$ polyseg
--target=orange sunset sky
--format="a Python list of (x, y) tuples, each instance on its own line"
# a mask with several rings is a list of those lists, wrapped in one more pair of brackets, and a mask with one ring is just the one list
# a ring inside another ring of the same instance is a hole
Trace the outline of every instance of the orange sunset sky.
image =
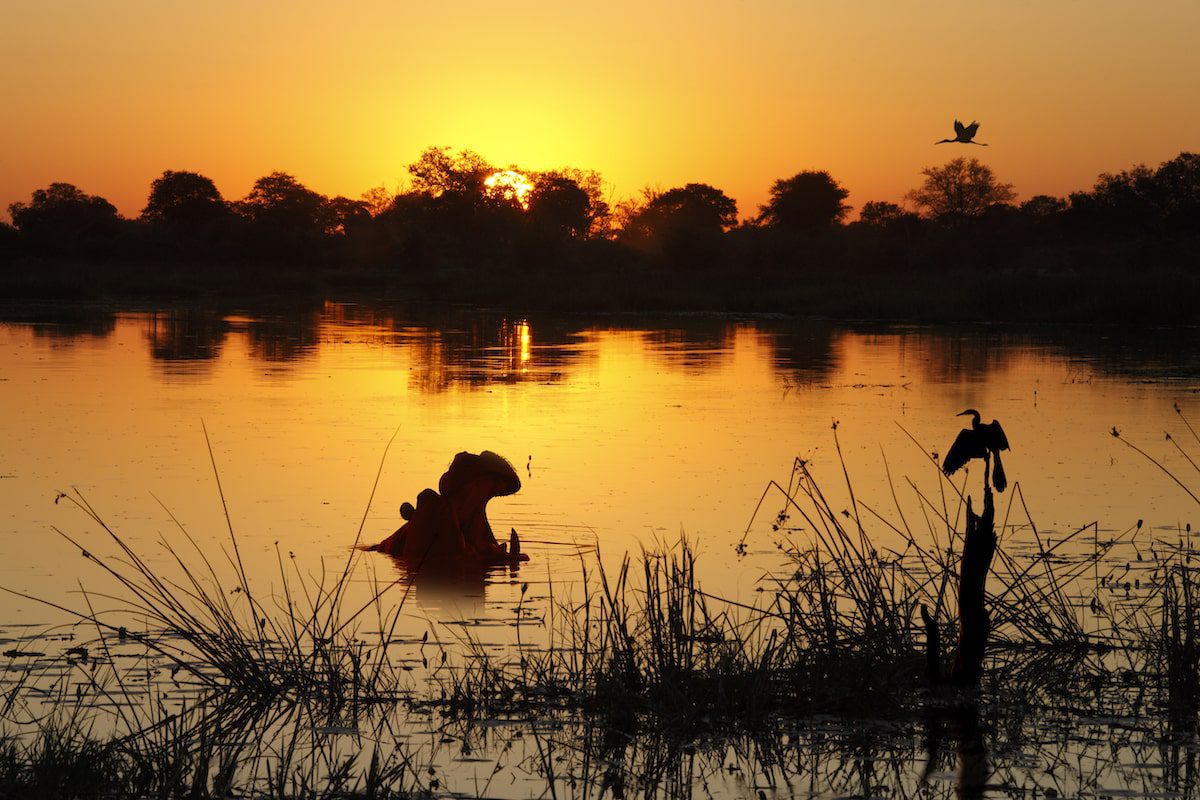
[[(597, 3), (448, 0), (444, 2), (183, 0), (0, 0), (0, 71), (4, 84), (0, 131), (0, 208), (53, 181), (67, 181), (110, 200), (127, 216), (141, 211), (150, 181), (165, 169), (196, 170), (213, 178), (227, 199), (243, 197), (257, 176), (285, 170), (320, 192), (355, 197), (374, 185), (403, 186), (407, 165), (431, 144), (473, 149), (497, 164), (537, 169), (568, 166), (599, 170), (617, 198), (694, 181), (712, 183), (737, 199), (742, 217), (753, 214), (774, 180), (804, 169), (826, 169), (848, 189), (855, 209), (870, 199), (897, 201), (920, 181), (920, 170), (959, 155), (979, 156), (1025, 199), (1037, 193), (1062, 194), (1091, 186), (1098, 173), (1161, 162), (1200, 144), (1200, 2), (1159, 0), (1064, 2), (870, 2), (610, 0)], [(982, 148), (932, 143), (952, 134), (952, 119), (979, 120)]]

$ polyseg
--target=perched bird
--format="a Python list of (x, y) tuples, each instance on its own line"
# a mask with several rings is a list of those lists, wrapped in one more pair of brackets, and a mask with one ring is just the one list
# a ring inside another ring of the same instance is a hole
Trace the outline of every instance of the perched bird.
[(948, 138), (935, 142), (935, 144), (948, 143), (952, 143), (975, 144), (981, 146), (989, 146), (986, 144), (973, 141), (979, 127), (979, 123), (975, 120), (969, 125), (964, 126), (957, 118), (954, 122), (956, 137), (952, 139)]
[(981, 458), (985, 460), (985, 473), (984, 480), (986, 488), (991, 458), (995, 458), (995, 468), (991, 475), (996, 491), (1004, 492), (1007, 482), (1000, 456), (1000, 451), (1009, 449), (1008, 440), (999, 422), (995, 420), (986, 424), (981, 423), (981, 415), (976, 409), (968, 409), (957, 416), (973, 416), (972, 428), (965, 429), (960, 432), (947, 453), (942, 466), (943, 472), (948, 476), (954, 473), (972, 459)]

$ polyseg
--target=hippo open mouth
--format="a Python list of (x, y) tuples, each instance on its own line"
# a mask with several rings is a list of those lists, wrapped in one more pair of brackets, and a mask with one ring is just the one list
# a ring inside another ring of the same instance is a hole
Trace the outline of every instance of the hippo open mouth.
[(384, 552), (402, 559), (414, 568), (476, 564), (480, 565), (512, 563), (528, 560), (528, 556), (520, 552), (520, 540), (514, 529), (505, 545), (497, 541), (486, 514), (486, 505), (492, 498), (514, 494), (522, 487), (517, 473), (507, 460), (490, 450), (477, 454), (459, 452), (439, 481), (438, 491), (427, 488), (418, 495), (416, 506), (406, 503), (401, 507), (401, 515), (406, 521), (398, 530), (381, 542), (365, 549)]

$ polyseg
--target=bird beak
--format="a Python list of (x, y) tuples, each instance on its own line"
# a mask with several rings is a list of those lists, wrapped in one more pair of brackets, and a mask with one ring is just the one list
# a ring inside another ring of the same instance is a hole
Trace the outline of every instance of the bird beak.
[(956, 415), (959, 416), (966, 416), (971, 415), (972, 412), (969, 410), (962, 412)]

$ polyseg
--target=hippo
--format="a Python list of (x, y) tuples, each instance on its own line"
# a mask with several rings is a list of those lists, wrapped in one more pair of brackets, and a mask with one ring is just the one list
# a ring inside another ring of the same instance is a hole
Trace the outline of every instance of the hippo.
[(520, 480), (511, 463), (491, 450), (478, 454), (462, 452), (455, 455), (449, 467), (439, 480), (438, 491), (428, 488), (419, 493), (415, 506), (406, 502), (401, 507), (401, 516), (405, 521), (395, 532), (382, 541), (364, 549), (385, 553), (402, 560), (411, 568), (444, 568), (514, 564), (529, 560), (521, 551), (519, 538), (514, 528), (506, 544), (497, 541), (486, 515), (486, 503), (493, 498), (515, 494), (521, 487)]

